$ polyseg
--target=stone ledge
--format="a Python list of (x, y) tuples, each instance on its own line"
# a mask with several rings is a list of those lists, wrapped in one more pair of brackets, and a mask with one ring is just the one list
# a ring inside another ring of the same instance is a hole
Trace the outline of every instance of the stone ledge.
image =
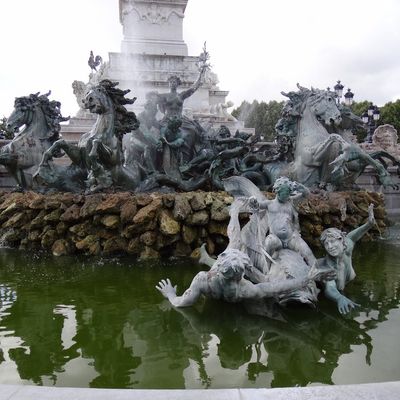
[[(59, 193), (44, 195), (35, 192), (15, 193), (0, 193), (0, 237), (3, 243), (9, 246), (23, 250), (46, 250), (58, 256), (70, 254), (105, 255), (117, 253), (134, 255), (143, 259), (176, 256), (198, 256), (198, 250), (202, 243), (206, 243), (209, 254), (218, 254), (225, 249), (228, 243), (227, 230), (229, 219), (228, 207), (234, 199), (225, 192), (198, 192), (167, 194), (154, 193), (148, 194), (136, 194), (128, 192), (102, 193), (87, 196), (69, 193)], [(329, 227), (336, 227), (347, 232), (364, 223), (368, 216), (368, 204), (374, 203), (377, 227), (371, 230), (362, 240), (368, 240), (384, 232), (386, 215), (383, 196), (379, 193), (359, 191), (313, 194), (299, 203), (299, 215), (302, 237), (312, 246), (319, 246), (319, 238), (322, 231)], [(242, 214), (242, 223), (245, 223), (247, 216)], [(266, 194), (271, 198), (273, 194)]]
[(236, 389), (158, 390), (124, 389), (101, 389), (79, 388), (47, 387), (34, 386), (0, 385), (0, 400), (104, 400), (233, 400), (308, 400), (312, 399), (339, 400), (392, 400), (400, 398), (400, 381), (392, 382), (349, 385), (316, 386), (297, 388), (253, 389)]

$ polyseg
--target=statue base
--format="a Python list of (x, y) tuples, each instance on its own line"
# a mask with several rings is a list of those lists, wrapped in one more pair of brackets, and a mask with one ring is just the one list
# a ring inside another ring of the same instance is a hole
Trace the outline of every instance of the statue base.
[[(57, 256), (71, 254), (101, 255), (118, 254), (129, 254), (143, 259), (148, 258), (187, 256), (199, 257), (199, 246), (206, 242), (209, 254), (218, 254), (224, 250), (228, 244), (227, 227), (229, 220), (228, 207), (234, 199), (224, 192), (197, 192), (169, 194), (134, 194), (126, 192), (114, 193), (101, 193), (87, 196), (69, 193), (58, 193), (45, 195), (32, 192), (19, 193), (3, 192), (0, 196), (0, 235), (2, 242), (9, 246), (23, 250), (45, 249)], [(362, 224), (368, 217), (368, 204), (374, 203), (377, 227), (371, 230), (362, 240), (370, 240), (384, 232), (386, 215), (383, 194), (360, 191), (313, 194), (301, 203), (299, 209), (302, 238), (312, 246), (319, 246), (319, 237), (322, 231), (328, 227), (336, 227), (347, 232)]]

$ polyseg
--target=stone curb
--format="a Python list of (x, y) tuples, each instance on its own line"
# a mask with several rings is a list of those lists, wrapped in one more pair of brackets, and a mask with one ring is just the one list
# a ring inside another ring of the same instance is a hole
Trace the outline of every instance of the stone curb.
[(51, 387), (8, 385), (0, 385), (0, 400), (104, 400), (108, 399), (117, 400), (208, 400), (307, 400), (311, 399), (326, 400), (393, 400), (400, 399), (400, 381), (393, 382), (347, 385), (323, 386), (317, 386), (298, 388), (254, 389), (218, 389), (196, 390), (151, 390), (129, 389), (100, 389)]

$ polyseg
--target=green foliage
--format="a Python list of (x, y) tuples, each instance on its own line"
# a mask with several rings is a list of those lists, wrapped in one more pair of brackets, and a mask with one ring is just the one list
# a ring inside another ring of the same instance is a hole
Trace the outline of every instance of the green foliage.
[(367, 111), (368, 108), (371, 102), (367, 100), (363, 100), (365, 101), (358, 102), (354, 102), (350, 107), (353, 113), (358, 116), (361, 117), (364, 112)]
[(251, 110), (252, 105), (248, 102), (247, 101), (243, 101), (239, 107), (234, 109), (231, 114), (236, 118), (239, 120), (244, 121), (246, 120)]
[(7, 119), (8, 118), (4, 117), (0, 120), (0, 139), (12, 139), (14, 136), (13, 132), (7, 129)]
[[(400, 133), (400, 98), (394, 102), (387, 102), (384, 106), (380, 107), (380, 118), (377, 122), (377, 126), (388, 124), (392, 125)], [(363, 113), (367, 111), (368, 108), (371, 103), (370, 101), (364, 100), (365, 101), (354, 103), (351, 107), (353, 113), (361, 117)], [(356, 132), (358, 139), (362, 141), (366, 134), (366, 133), (360, 132)]]
[[(275, 125), (279, 119), (285, 102), (269, 101), (269, 102), (253, 100), (253, 102), (243, 101), (239, 107), (233, 110), (232, 115), (236, 118), (244, 122), (246, 127), (255, 128), (256, 134), (264, 136), (265, 140), (273, 140), (275, 133)], [(400, 99), (393, 102), (389, 102), (380, 108), (380, 118), (377, 125), (389, 124), (394, 126), (396, 130), (400, 133)], [(367, 110), (371, 102), (367, 100), (358, 102), (354, 102), (350, 108), (354, 114), (361, 117), (363, 113)], [(366, 129), (361, 129), (356, 132), (358, 140), (363, 141), (367, 133)]]
[[(363, 100), (365, 101), (358, 102), (354, 102), (350, 107), (350, 108), (354, 114), (360, 117), (366, 112), (371, 102), (367, 100)], [(354, 132), (355, 134), (359, 143), (360, 141), (360, 143), (364, 141), (367, 135), (367, 129), (358, 129)]]
[(390, 102), (386, 103), (383, 107), (380, 108), (380, 114), (379, 125), (388, 124), (393, 125), (399, 134), (400, 132), (400, 99), (399, 99), (394, 102)]
[(281, 115), (284, 104), (284, 102), (270, 101), (267, 103), (263, 101), (261, 102), (255, 100), (251, 103), (243, 101), (239, 107), (232, 111), (232, 115), (239, 120), (244, 121), (245, 127), (254, 128), (256, 135), (264, 136), (264, 140), (270, 141), (274, 139), (275, 133), (275, 126)]

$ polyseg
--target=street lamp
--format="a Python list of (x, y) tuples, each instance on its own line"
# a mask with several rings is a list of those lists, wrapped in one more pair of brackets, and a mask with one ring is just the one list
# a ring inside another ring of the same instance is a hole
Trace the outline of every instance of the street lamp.
[[(334, 90), (336, 94), (337, 98), (337, 104), (339, 107), (343, 92), (344, 86), (342, 85), (340, 80), (338, 80), (334, 87)], [(351, 106), (353, 102), (354, 95), (351, 91), (351, 89), (347, 89), (347, 91), (344, 96), (344, 102), (346, 106)]]
[(350, 107), (353, 103), (354, 94), (352, 93), (350, 87), (345, 94), (344, 97), (345, 97), (345, 101), (344, 101), (346, 105)]
[(368, 126), (367, 135), (366, 140), (365, 138), (365, 143), (372, 143), (372, 136), (375, 130), (377, 125), (377, 121), (378, 121), (380, 117), (380, 113), (379, 108), (375, 105), (371, 103), (370, 104), (366, 112), (363, 113), (362, 118), (363, 123), (367, 125)]
[(339, 106), (340, 102), (340, 98), (342, 97), (343, 91), (344, 86), (342, 85), (340, 80), (339, 79), (334, 87), (334, 90), (337, 96), (337, 103)]

